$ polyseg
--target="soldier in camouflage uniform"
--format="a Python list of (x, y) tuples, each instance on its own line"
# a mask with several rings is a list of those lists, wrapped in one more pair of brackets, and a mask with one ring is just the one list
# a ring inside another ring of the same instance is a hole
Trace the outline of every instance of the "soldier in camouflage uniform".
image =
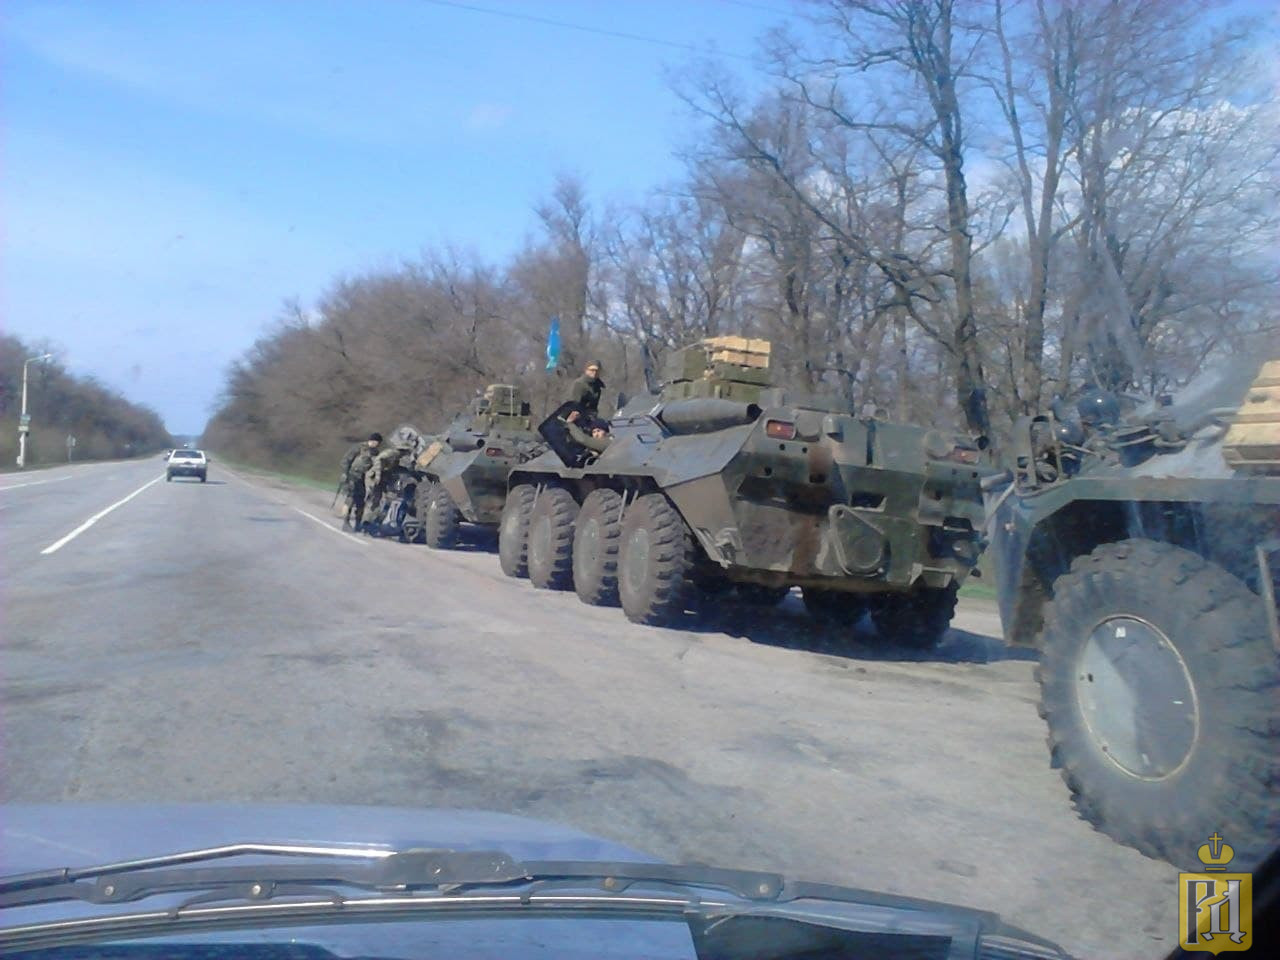
[(384, 507), (384, 499), (396, 475), (400, 460), (408, 451), (391, 445), (377, 452), (365, 474), (365, 484), (366, 495), (362, 528), (376, 534), (381, 524)]
[(597, 360), (591, 360), (584, 366), (584, 374), (571, 383), (566, 401), (575, 404), (575, 409), (565, 418), (570, 424), (581, 418), (593, 419), (598, 415), (600, 399), (605, 383), (600, 379), (601, 365)]
[(365, 509), (366, 491), (365, 478), (377, 455), (382, 442), (382, 435), (374, 431), (364, 443), (354, 445), (344, 458), (343, 473), (349, 501), (349, 505), (344, 522), (344, 528), (354, 526), (358, 531), (361, 526)]

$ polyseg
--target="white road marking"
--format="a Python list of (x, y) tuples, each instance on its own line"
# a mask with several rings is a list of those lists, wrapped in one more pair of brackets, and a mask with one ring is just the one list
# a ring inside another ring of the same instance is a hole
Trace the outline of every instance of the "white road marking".
[(362, 547), (368, 547), (370, 542), (347, 533), (334, 527), (329, 523), (305, 510), (294, 506), (292, 509), (315, 522), (331, 532), (339, 535), (349, 542)]
[(47, 547), (41, 551), (41, 555), (48, 555), (53, 553), (82, 533), (108, 514), (136, 497), (149, 487), (165, 479), (165, 475), (161, 474), (125, 497), (95, 514), (68, 534)]
[(12, 484), (0, 484), (0, 491), (2, 491), (37, 485), (52, 483), (72, 479), (72, 475), (68, 475), (48, 479)]

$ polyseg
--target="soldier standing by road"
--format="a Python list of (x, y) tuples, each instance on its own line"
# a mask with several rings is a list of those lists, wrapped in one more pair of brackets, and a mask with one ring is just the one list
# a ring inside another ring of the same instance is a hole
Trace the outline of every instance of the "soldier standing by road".
[(408, 469), (412, 460), (412, 442), (406, 437), (393, 435), (391, 444), (376, 453), (365, 475), (365, 529), (377, 535), (381, 529), (385, 506), (384, 501), (402, 470)]
[(605, 385), (600, 378), (601, 365), (598, 361), (590, 360), (585, 366), (583, 375), (575, 380), (570, 387), (567, 402), (575, 404), (576, 409), (565, 418), (570, 424), (582, 416), (592, 419), (598, 416), (600, 398)]
[(364, 443), (355, 445), (344, 459), (344, 475), (350, 499), (350, 505), (344, 520), (344, 527), (354, 526), (359, 531), (362, 522), (366, 495), (365, 475), (372, 465), (382, 443), (382, 435), (374, 431)]

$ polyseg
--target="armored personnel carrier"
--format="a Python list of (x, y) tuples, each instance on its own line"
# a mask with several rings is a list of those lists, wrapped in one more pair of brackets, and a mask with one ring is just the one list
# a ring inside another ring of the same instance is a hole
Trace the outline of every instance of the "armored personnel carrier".
[(980, 485), (982, 455), (977, 444), (948, 432), (854, 417), (839, 401), (793, 396), (772, 385), (768, 341), (721, 336), (681, 349), (668, 357), (660, 395), (635, 399), (614, 417), (599, 452), (584, 446), (582, 432), (570, 426), (568, 404), (538, 428), (551, 447), (547, 454), (512, 469), (500, 533), (499, 555), (508, 576), (528, 576), (537, 588), (574, 589), (586, 604), (620, 604), (632, 621), (659, 625), (676, 619), (702, 597), (734, 591), (741, 602), (775, 603), (798, 585), (814, 616), (852, 626), (868, 610), (882, 633), (895, 642), (932, 646), (949, 627), (959, 586), (977, 562), (983, 513)]
[(1039, 648), (1040, 711), (1048, 726), (1050, 751), (1083, 817), (1109, 835), (1150, 855), (1201, 869), (1195, 851), (1215, 831), (1229, 841), (1246, 869), (1272, 848), (1280, 834), (1280, 637), (1275, 596), (1280, 565), (1280, 361), (1257, 370), (1256, 358), (1175, 405), (1170, 398), (1152, 408), (1121, 417), (1118, 398), (1094, 391), (1084, 396), (1074, 411), (1059, 402), (1051, 412), (1018, 423), (1012, 471), (989, 482), (991, 552), (1006, 639)]
[(444, 434), (431, 440), (417, 458), (414, 466), (423, 477), (416, 490), (415, 512), (423, 540), (431, 547), (443, 549), (457, 545), (462, 523), (493, 528), (500, 520), (507, 493), (507, 476), (510, 468), (541, 453), (546, 445), (533, 429), (529, 406), (515, 386), (496, 384), (490, 386), (453, 420)]

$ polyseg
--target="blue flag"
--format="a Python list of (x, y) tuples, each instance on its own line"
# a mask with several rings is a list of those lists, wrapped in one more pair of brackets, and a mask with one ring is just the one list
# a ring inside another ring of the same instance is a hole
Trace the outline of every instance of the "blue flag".
[(546, 349), (547, 359), (546, 370), (551, 371), (558, 368), (561, 352), (560, 329), (559, 317), (552, 316), (551, 320)]

